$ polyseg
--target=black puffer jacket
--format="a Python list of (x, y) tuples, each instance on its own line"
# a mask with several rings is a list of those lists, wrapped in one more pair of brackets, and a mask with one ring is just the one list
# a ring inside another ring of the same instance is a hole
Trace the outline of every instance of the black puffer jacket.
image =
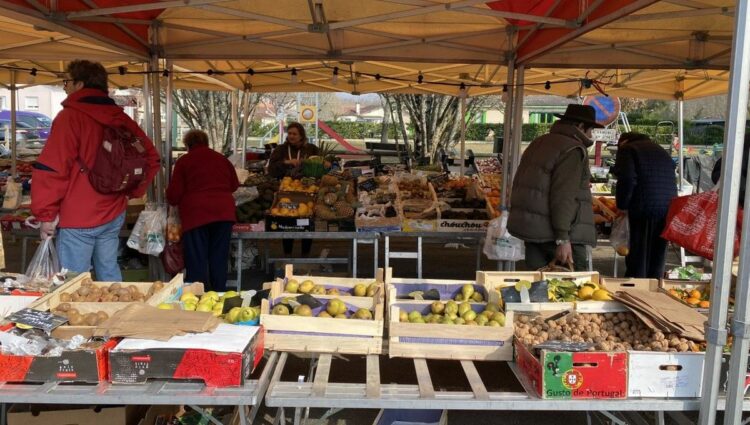
[(677, 196), (677, 189), (674, 164), (669, 154), (657, 144), (647, 139), (641, 139), (628, 142), (618, 149), (615, 165), (612, 172), (617, 176), (616, 199), (618, 209), (627, 210), (630, 215), (642, 217), (653, 217), (666, 216), (671, 200)]

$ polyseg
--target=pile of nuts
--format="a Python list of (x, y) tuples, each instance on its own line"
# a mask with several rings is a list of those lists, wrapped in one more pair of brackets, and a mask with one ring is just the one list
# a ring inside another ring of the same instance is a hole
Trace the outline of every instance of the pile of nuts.
[(578, 342), (594, 344), (588, 351), (624, 351), (628, 350), (645, 351), (674, 352), (702, 351), (699, 344), (673, 334), (666, 335), (658, 331), (653, 331), (644, 324), (632, 313), (617, 313), (591, 314), (570, 314), (555, 320), (546, 320), (541, 317), (532, 318), (526, 315), (517, 315), (515, 326), (515, 336), (527, 346), (531, 347), (549, 341)]
[(52, 312), (57, 315), (62, 316), (67, 318), (70, 325), (73, 326), (96, 326), (107, 320), (109, 316), (105, 311), (98, 311), (95, 313), (90, 313), (84, 314), (80, 313), (78, 309), (74, 308), (68, 303), (60, 303)]

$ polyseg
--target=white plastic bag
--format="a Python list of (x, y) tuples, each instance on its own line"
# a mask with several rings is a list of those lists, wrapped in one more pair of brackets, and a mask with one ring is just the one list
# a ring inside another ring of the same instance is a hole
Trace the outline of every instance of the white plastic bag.
[(619, 255), (626, 256), (629, 252), (629, 221), (627, 215), (623, 215), (616, 218), (613, 223), (610, 238), (610, 243)]
[(519, 261), (525, 258), (525, 247), (523, 241), (511, 235), (507, 230), (508, 211), (503, 211), (500, 216), (494, 219), (489, 222), (483, 250), (484, 254), (491, 260), (506, 261)]
[(30, 280), (47, 281), (51, 282), (55, 275), (60, 272), (60, 265), (53, 238), (45, 238), (37, 249), (25, 273)]
[(164, 249), (166, 245), (165, 234), (167, 218), (166, 208), (162, 206), (156, 207), (152, 206), (148, 206), (145, 210), (141, 212), (135, 225), (127, 242), (127, 246), (141, 253), (149, 255), (158, 256)]

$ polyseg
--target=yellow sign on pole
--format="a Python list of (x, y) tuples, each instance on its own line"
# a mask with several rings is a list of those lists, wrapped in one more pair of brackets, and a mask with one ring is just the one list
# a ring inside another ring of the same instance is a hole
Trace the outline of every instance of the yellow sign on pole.
[(300, 108), (300, 121), (304, 123), (313, 123), (317, 121), (317, 113), (315, 105), (302, 105)]

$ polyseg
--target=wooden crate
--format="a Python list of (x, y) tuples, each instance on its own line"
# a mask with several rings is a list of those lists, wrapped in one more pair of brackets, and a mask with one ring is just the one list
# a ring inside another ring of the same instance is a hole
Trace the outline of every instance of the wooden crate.
[[(665, 293), (676, 300), (684, 304), (694, 308), (699, 312), (703, 314), (708, 314), (709, 309), (691, 306), (679, 297), (676, 297), (669, 292), (670, 289), (675, 289), (688, 290), (697, 289), (703, 292), (711, 287), (711, 281), (697, 281), (675, 280), (663, 279), (659, 281), (659, 290)], [(733, 310), (734, 298), (730, 296), (730, 310)]]
[[(400, 311), (403, 307), (428, 309), (432, 301), (400, 300), (395, 299), (395, 291), (389, 291), (388, 314), (389, 338), (388, 351), (390, 357), (459, 360), (485, 360), (512, 361), (513, 353), (512, 343), (514, 331), (512, 312), (507, 312), (505, 327), (500, 327), (430, 324), (399, 322)], [(484, 303), (473, 303), (475, 311), (484, 309)]]
[(376, 279), (379, 288), (374, 297), (358, 297), (346, 295), (314, 295), (316, 299), (325, 301), (336, 298), (354, 307), (370, 309), (373, 313), (373, 320), (340, 319), (330, 318), (271, 315), (272, 303), (286, 297), (293, 297), (298, 295), (283, 292), (285, 284), (289, 279), (295, 279), (299, 281), (310, 280), (317, 285), (322, 285), (328, 288), (337, 287), (349, 291), (358, 283), (372, 283), (373, 279), (334, 278), (315, 276), (294, 276), (292, 265), (287, 265), (285, 278), (271, 283), (269, 298), (262, 300), (260, 322), (265, 331), (265, 347), (269, 350), (280, 351), (355, 354), (378, 354), (382, 352), (384, 318), (384, 303), (383, 270), (379, 269)]
[(589, 272), (541, 272), (541, 278), (545, 280), (556, 279), (563, 280), (567, 280), (574, 281), (578, 285), (588, 282), (599, 284), (600, 282), (600, 277), (599, 272), (593, 271)]
[(481, 292), (485, 303), (489, 300), (493, 302), (499, 302), (497, 298), (491, 298), (491, 294), (485, 286), (469, 280), (422, 279), (410, 278), (392, 278), (390, 271), (385, 275), (386, 291), (386, 295), (390, 300), (390, 293), (394, 293), (394, 300), (400, 301), (398, 295), (415, 291), (425, 291), (429, 289), (437, 289), (441, 295), (441, 301), (453, 300), (456, 295), (461, 293), (461, 288), (466, 284), (472, 284), (476, 290)]
[[(28, 307), (44, 311), (54, 310), (61, 302), (59, 296), (63, 293), (76, 291), (86, 279), (91, 279), (90, 273), (82, 273), (61, 286), (55, 291), (39, 299)], [(111, 316), (118, 311), (137, 302), (69, 302), (70, 306), (83, 314), (102, 311)], [(182, 286), (183, 280), (183, 274), (178, 274), (159, 291), (146, 300), (147, 304), (155, 306), (162, 302), (170, 292)], [(92, 336), (95, 326), (60, 326), (54, 330), (53, 336), (63, 339), (67, 339), (75, 335)], [(139, 288), (143, 293), (147, 293), (153, 282), (127, 282), (122, 285), (126, 287), (132, 284)], [(101, 287), (110, 285), (115, 282), (93, 282), (93, 285)]]
[(488, 290), (493, 289), (497, 289), (509, 286), (514, 286), (518, 281), (525, 280), (531, 282), (538, 281), (542, 279), (540, 272), (508, 271), (477, 271), (476, 276), (476, 280), (477, 284), (485, 286)]

